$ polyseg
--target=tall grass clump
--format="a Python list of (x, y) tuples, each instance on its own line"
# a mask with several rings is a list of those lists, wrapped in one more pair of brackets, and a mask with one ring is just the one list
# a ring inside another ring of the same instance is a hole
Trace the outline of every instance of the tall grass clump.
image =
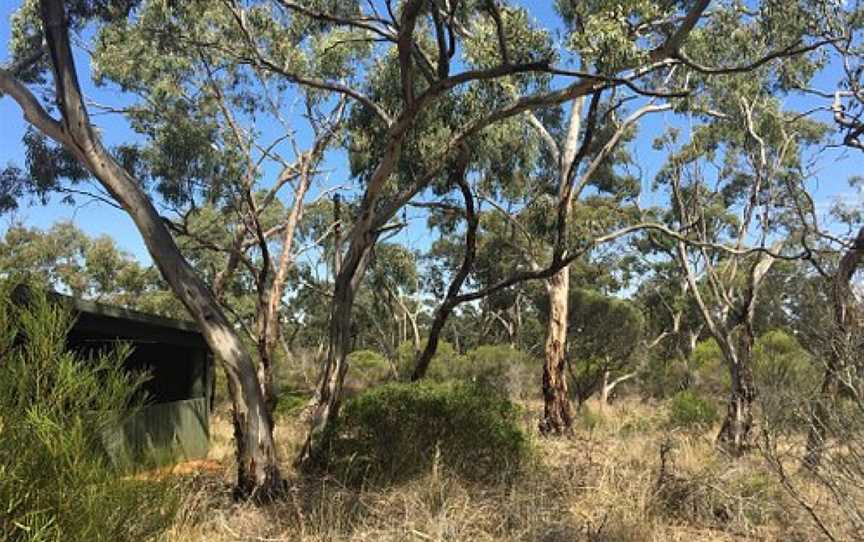
[(338, 421), (330, 430), (326, 455), (321, 464), (348, 482), (391, 483), (415, 477), (440, 467), (467, 479), (490, 482), (505, 481), (517, 473), (529, 455), (529, 440), (519, 425), (520, 411), (508, 398), (486, 387), (467, 383), (392, 383), (365, 392), (348, 401)]
[(129, 349), (121, 347), (86, 359), (66, 349), (66, 338), (74, 321), (72, 314), (36, 289), (31, 289), (26, 302), (14, 302), (10, 283), (0, 283), (0, 540), (10, 542), (89, 541), (135, 541), (153, 538), (173, 520), (176, 494), (165, 482), (139, 481), (121, 475), (127, 466), (107, 455), (105, 437), (142, 404), (137, 390), (143, 377), (129, 375), (121, 368)]

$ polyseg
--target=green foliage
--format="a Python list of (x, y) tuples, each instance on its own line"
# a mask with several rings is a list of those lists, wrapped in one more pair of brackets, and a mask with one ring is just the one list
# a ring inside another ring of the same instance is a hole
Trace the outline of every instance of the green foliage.
[(42, 286), (80, 297), (170, 316), (185, 315), (185, 310), (168, 289), (154, 266), (145, 267), (136, 261), (133, 256), (119, 249), (111, 237), (104, 235), (92, 239), (72, 223), (61, 221), (47, 229), (29, 228), (22, 225), (14, 225), (8, 228), (0, 241), (0, 278), (19, 273), (26, 273), (30, 279)]
[(514, 397), (523, 397), (540, 389), (539, 380), (542, 365), (541, 361), (519, 350), (506, 345), (481, 345), (465, 354), (454, 366), (457, 378), (464, 380), (470, 380), (484, 386), (490, 387), (499, 392)]
[(383, 355), (370, 350), (359, 350), (351, 353), (348, 357), (349, 372), (346, 378), (345, 386), (350, 389), (359, 390), (382, 384), (395, 378), (394, 368)]
[(758, 399), (762, 413), (770, 427), (800, 426), (802, 420), (790, 406), (812, 396), (818, 388), (821, 376), (818, 367), (813, 362), (811, 357), (801, 346), (795, 337), (781, 330), (773, 330), (759, 337), (753, 352), (753, 372), (758, 392)]
[(691, 361), (693, 373), (692, 387), (703, 394), (715, 397), (722, 397), (729, 389), (730, 377), (723, 355), (717, 342), (713, 338), (698, 342), (693, 352)]
[(707, 428), (717, 421), (718, 417), (717, 409), (712, 402), (701, 397), (691, 390), (685, 390), (676, 394), (669, 403), (669, 417), (668, 422), (671, 427), (689, 429)]
[(137, 541), (156, 535), (172, 520), (177, 495), (167, 483), (138, 481), (121, 477), (123, 464), (112, 464), (105, 452), (105, 435), (118, 426), (140, 402), (136, 392), (142, 380), (122, 371), (122, 362), (129, 350), (121, 348), (94, 359), (82, 359), (65, 348), (66, 335), (72, 324), (71, 315), (36, 291), (26, 306), (13, 304), (10, 299), (10, 285), (0, 284), (0, 405), (0, 539), (11, 542), (31, 542), (76, 540), (111, 541)]
[(575, 288), (570, 291), (569, 331), (572, 351), (577, 357), (589, 359), (606, 358), (620, 359), (629, 357), (641, 338), (644, 319), (641, 313), (633, 303), (586, 289)]
[(653, 359), (644, 372), (640, 380), (642, 392), (651, 398), (667, 398), (689, 387), (693, 376), (686, 360), (677, 358), (669, 359)]
[[(439, 340), (436, 352), (432, 359), (426, 375), (426, 379), (437, 382), (443, 382), (453, 379), (454, 366), (459, 362), (459, 356), (451, 344), (443, 340)], [(408, 380), (413, 373), (416, 356), (414, 346), (411, 341), (405, 341), (399, 345), (396, 354), (396, 363), (399, 380)], [(426, 344), (425, 338), (420, 345), (421, 352)]]
[[(429, 367), (425, 379), (437, 383), (454, 382), (470, 382), (510, 397), (524, 397), (539, 389), (540, 361), (520, 350), (504, 344), (480, 345), (462, 355), (457, 354), (452, 345), (445, 341), (440, 341), (438, 349)], [(413, 346), (406, 342), (399, 347), (399, 360), (400, 373), (407, 380), (413, 367)]]
[(613, 373), (617, 370), (624, 368), (631, 362), (633, 354), (641, 340), (644, 318), (634, 303), (580, 288), (573, 288), (570, 292), (568, 322), (568, 352), (575, 358), (571, 364), (572, 388), (579, 399), (584, 401), (601, 386), (604, 372), (608, 370)]
[(771, 386), (782, 387), (802, 391), (813, 388), (819, 380), (820, 375), (809, 354), (804, 350), (795, 337), (782, 330), (772, 330), (758, 338), (753, 353), (754, 377), (760, 386)]
[(408, 384), (392, 383), (365, 392), (349, 401), (329, 434), (324, 467), (352, 483), (364, 482), (383, 483), (405, 480), (441, 466), (469, 479), (485, 481), (499, 481), (513, 476), (528, 457), (529, 446), (527, 437), (519, 426), (520, 410), (512, 402), (484, 387), (469, 384), (420, 382)]
[(569, 37), (568, 46), (608, 71), (614, 71), (626, 68), (646, 59), (648, 53), (640, 48), (633, 38), (632, 27), (633, 23), (650, 24), (665, 15), (659, 3), (648, 0), (594, 0), (586, 2), (575, 2), (557, 1), (557, 7), (567, 21), (572, 21), (577, 28)]
[(274, 414), (278, 417), (292, 416), (298, 413), (310, 401), (311, 394), (294, 390), (284, 391), (280, 393), (277, 405)]

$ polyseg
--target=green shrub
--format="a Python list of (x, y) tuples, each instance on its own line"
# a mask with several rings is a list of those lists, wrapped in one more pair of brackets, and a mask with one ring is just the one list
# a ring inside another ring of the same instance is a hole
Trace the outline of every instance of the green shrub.
[(297, 414), (309, 403), (311, 396), (310, 392), (299, 390), (287, 390), (279, 393), (279, 397), (274, 414), (278, 417), (293, 416)]
[(0, 540), (12, 542), (73, 541), (135, 541), (150, 538), (165, 528), (172, 518), (177, 496), (167, 482), (147, 482), (121, 477), (125, 465), (112, 463), (105, 451), (104, 437), (140, 404), (137, 389), (143, 379), (128, 375), (121, 367), (128, 349), (121, 348), (93, 359), (82, 359), (65, 348), (66, 336), (74, 320), (67, 311), (46, 299), (45, 295), (35, 291), (26, 305), (16, 305), (10, 301), (10, 284), (0, 284)]
[[(521, 398), (540, 389), (539, 379), (542, 365), (540, 361), (521, 351), (506, 345), (481, 345), (460, 356), (451, 345), (445, 341), (441, 341), (425, 375), (426, 380), (442, 383), (451, 381), (470, 382), (493, 389), (501, 394)], [(401, 345), (397, 354), (400, 378), (407, 381), (413, 371), (414, 353), (413, 346), (406, 342)]]
[(436, 464), (468, 479), (491, 481), (506, 479), (516, 473), (528, 454), (528, 440), (518, 424), (520, 411), (511, 401), (487, 388), (471, 384), (421, 382), (417, 383), (391, 383), (365, 392), (347, 402), (337, 422), (329, 429), (327, 452), (322, 465), (351, 484), (361, 482), (384, 483), (404, 480), (427, 472)]
[(513, 397), (521, 398), (540, 389), (540, 379), (542, 363), (524, 352), (506, 345), (480, 345), (452, 363), (451, 377), (458, 380), (475, 382), (480, 385), (489, 387), (503, 394)]
[(643, 371), (639, 380), (641, 390), (645, 396), (657, 399), (666, 399), (678, 392), (688, 388), (691, 384), (692, 378), (692, 372), (686, 360), (679, 358), (655, 358), (650, 360), (645, 371)]
[(795, 337), (781, 330), (774, 330), (764, 334), (757, 339), (753, 354), (753, 370), (756, 386), (759, 391), (757, 398), (763, 416), (767, 422), (767, 426), (775, 429), (782, 428), (802, 430), (809, 424), (793, 406), (813, 396), (821, 381), (821, 372), (813, 362), (811, 355), (803, 349)]
[[(437, 382), (442, 382), (453, 379), (454, 366), (462, 359), (453, 347), (448, 341), (440, 340), (435, 353), (428, 368), (425, 378)], [(416, 354), (413, 341), (405, 341), (398, 346), (396, 362), (398, 379), (402, 381), (409, 381), (415, 369)], [(423, 339), (420, 345), (421, 349), (425, 348), (427, 340)]]
[(350, 391), (358, 391), (385, 383), (395, 378), (394, 368), (385, 357), (378, 353), (370, 350), (357, 350), (348, 355), (348, 372), (345, 385)]
[(693, 380), (691, 388), (704, 395), (714, 398), (724, 398), (730, 388), (730, 380), (729, 371), (721, 350), (715, 339), (712, 338), (698, 342), (692, 356)]
[(686, 390), (676, 394), (671, 400), (669, 408), (669, 423), (672, 427), (683, 428), (701, 428), (710, 426), (717, 421), (718, 417), (717, 409), (713, 403), (701, 397), (691, 390)]

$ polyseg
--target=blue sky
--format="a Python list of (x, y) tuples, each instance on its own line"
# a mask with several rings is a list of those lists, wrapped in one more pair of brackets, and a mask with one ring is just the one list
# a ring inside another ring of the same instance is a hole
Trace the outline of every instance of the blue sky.
[[(23, 205), (15, 214), (0, 217), (0, 233), (13, 221), (45, 228), (59, 220), (71, 220), (90, 235), (107, 234), (114, 238), (119, 246), (145, 262), (150, 261), (139, 235), (131, 221), (123, 212), (102, 203), (81, 201), (75, 206), (60, 204), (55, 197), (48, 205)], [(847, 185), (847, 178), (864, 172), (864, 153), (839, 149), (827, 149), (819, 158), (820, 173), (813, 186), (813, 193), (819, 205), (825, 207), (839, 198), (852, 205), (864, 204), (861, 195)], [(23, 146), (21, 142), (26, 126), (17, 105), (9, 98), (0, 98), (0, 167), (10, 163), (23, 164)], [(651, 149), (651, 141), (671, 123), (679, 122), (670, 114), (653, 115), (642, 123), (640, 141), (633, 149), (634, 154), (644, 172), (647, 186), (663, 159), (663, 153)], [(94, 118), (109, 145), (135, 140), (135, 135), (117, 116), (99, 116)], [(109, 88), (97, 88), (89, 82), (85, 55), (79, 55), (79, 69), (85, 94), (97, 102), (115, 105), (123, 103), (126, 98)], [(10, 28), (8, 19), (20, 2), (11, 0), (0, 0), (0, 64), (6, 60)], [(413, 218), (412, 226), (398, 239), (414, 248), (421, 248), (430, 242), (425, 234), (423, 220), (417, 211), (408, 211), (409, 219)], [(325, 166), (330, 171), (329, 184), (343, 184), (348, 177), (343, 155), (335, 155)], [(552, 11), (553, 2), (525, 2), (533, 15), (548, 26), (554, 26), (556, 19)], [(839, 70), (832, 66), (818, 75), (814, 83), (814, 88), (829, 91), (834, 89), (840, 76)], [(828, 103), (815, 98), (793, 97), (788, 100), (790, 109), (803, 110)], [(650, 205), (652, 196), (646, 192), (645, 203)], [(825, 112), (821, 118), (830, 122), (830, 117)]]

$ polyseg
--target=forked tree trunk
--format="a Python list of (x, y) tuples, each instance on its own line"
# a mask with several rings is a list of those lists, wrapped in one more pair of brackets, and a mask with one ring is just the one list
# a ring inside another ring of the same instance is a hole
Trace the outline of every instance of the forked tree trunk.
[(751, 442), (753, 423), (753, 415), (752, 408), (755, 401), (755, 388), (752, 371), (749, 364), (735, 364), (730, 372), (732, 382), (729, 400), (727, 407), (727, 413), (718, 436), (718, 443), (733, 455), (738, 456), (744, 453), (749, 447)]
[(610, 375), (609, 370), (604, 371), (603, 385), (601, 392), (601, 404), (604, 405), (611, 403), (611, 397), (613, 392), (617, 386), (625, 382), (634, 378), (638, 375), (638, 371), (633, 371), (618, 377), (610, 381), (609, 379)]
[(284, 223), (284, 231), (282, 237), (282, 250), (275, 273), (270, 284), (269, 292), (265, 289), (260, 292), (258, 308), (258, 341), (259, 355), (258, 378), (271, 420), (278, 404), (278, 392), (274, 367), (276, 347), (281, 335), (279, 315), (289, 271), (294, 263), (293, 242), (297, 226), (303, 215), (305, 203), (304, 198), (310, 186), (312, 177), (311, 169), (317, 161), (320, 152), (323, 152), (323, 143), (328, 140), (319, 138), (313, 152), (301, 159), (300, 181), (295, 190), (294, 201)]
[(756, 289), (751, 287), (750, 302), (739, 326), (740, 340), (736, 342), (731, 334), (724, 335), (718, 342), (729, 366), (729, 378), (730, 382), (729, 403), (726, 408), (726, 415), (717, 438), (717, 443), (730, 454), (737, 457), (745, 453), (750, 446), (753, 429), (753, 405), (756, 401), (756, 384), (753, 378), (752, 360), (753, 356), (753, 347), (756, 343), (756, 336), (753, 330), (753, 311)]
[(572, 409), (568, 395), (568, 387), (566, 377), (566, 350), (569, 286), (569, 267), (564, 267), (549, 279), (546, 284), (549, 297), (549, 309), (542, 386), (544, 401), (544, 413), (539, 425), (540, 432), (545, 435), (560, 435), (570, 430), (572, 425)]
[(237, 450), (237, 495), (243, 497), (268, 498), (282, 489), (269, 415), (261, 394), (252, 359), (219, 306), (216, 298), (181, 253), (151, 201), (141, 189), (141, 184), (115, 161), (92, 128), (80, 90), (68, 36), (68, 25), (62, 0), (42, 0), (41, 13), (53, 69), (58, 106), (63, 116), (61, 123), (51, 119), (23, 87), (12, 87), (14, 97), (22, 107), (28, 120), (44, 133), (65, 147), (102, 185), (130, 216), (141, 234), (149, 253), (165, 280), (196, 321), (208, 345), (225, 369), (230, 397), (233, 403), (233, 418)]

